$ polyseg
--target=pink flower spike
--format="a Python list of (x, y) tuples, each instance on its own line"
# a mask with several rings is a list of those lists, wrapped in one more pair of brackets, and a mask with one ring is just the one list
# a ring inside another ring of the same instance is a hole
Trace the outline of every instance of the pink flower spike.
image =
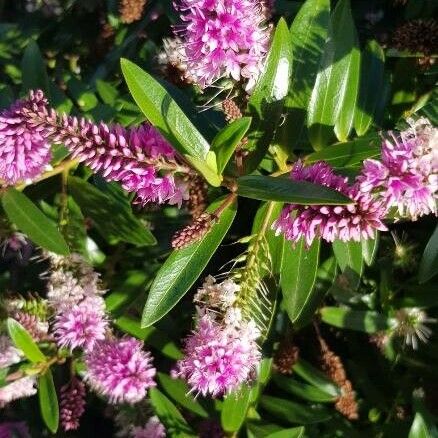
[(150, 353), (142, 350), (142, 342), (130, 337), (125, 337), (120, 340), (116, 339), (107, 339), (96, 343), (94, 348), (86, 353), (85, 360), (88, 369), (86, 373), (85, 380), (93, 390), (109, 399), (110, 403), (125, 403), (134, 404), (145, 398), (148, 389), (155, 386), (154, 378), (157, 370), (152, 366), (152, 358)]

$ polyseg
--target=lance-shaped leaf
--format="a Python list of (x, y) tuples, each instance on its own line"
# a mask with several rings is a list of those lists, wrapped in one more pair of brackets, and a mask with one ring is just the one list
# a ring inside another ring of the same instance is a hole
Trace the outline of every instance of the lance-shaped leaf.
[(11, 187), (2, 197), (2, 204), (8, 218), (13, 223), (35, 243), (43, 248), (61, 255), (68, 255), (69, 249), (63, 237), (56, 227), (27, 196)]
[(335, 256), (338, 264), (343, 272), (347, 269), (352, 271), (356, 273), (359, 278), (362, 274), (364, 265), (364, 261), (361, 242), (349, 241), (345, 242), (340, 240), (335, 240), (332, 245)]
[(35, 90), (40, 89), (44, 91), (49, 98), (50, 96), (50, 85), (45, 63), (44, 59), (38, 46), (34, 40), (31, 40), (26, 47), (21, 64), (22, 75), (23, 79), (22, 89), (22, 93), (26, 93), (30, 90)]
[(265, 155), (269, 146), (281, 117), (285, 98), (287, 96), (292, 63), (291, 40), (289, 30), (284, 19), (280, 19), (276, 29), (267, 59), (264, 63), (265, 67), (248, 102), (248, 112), (252, 119), (252, 123), (250, 133), (248, 137), (248, 148), (251, 152), (244, 162), (245, 168), (245, 172), (249, 173), (254, 170)]
[(56, 433), (59, 423), (59, 409), (58, 400), (51, 370), (49, 368), (44, 374), (39, 377), (38, 382), (38, 395), (41, 414), (44, 422), (51, 432)]
[(325, 292), (324, 291), (314, 290), (319, 261), (320, 239), (315, 239), (310, 247), (307, 247), (303, 237), (294, 247), (290, 242), (286, 243), (283, 256), (283, 261), (280, 276), (280, 281), (283, 297), (283, 305), (292, 323), (298, 326), (305, 324), (310, 321)]
[(372, 311), (356, 311), (345, 308), (329, 307), (325, 307), (321, 309), (321, 319), (326, 323), (337, 327), (370, 333), (374, 333), (378, 331), (389, 329), (392, 325), (392, 319), (382, 314)]
[(147, 118), (169, 141), (182, 155), (187, 157), (191, 162), (209, 181), (213, 185), (217, 186), (221, 183), (219, 178), (211, 178), (210, 173), (216, 171), (215, 167), (207, 170), (198, 164), (207, 158), (210, 147), (208, 143), (179, 106), (163, 86), (149, 74), (133, 63), (123, 58), (121, 62), (122, 71), (129, 89), (135, 101)]
[(307, 125), (309, 129), (309, 138), (315, 149), (321, 149), (329, 143), (333, 125), (335, 130), (338, 139), (345, 141), (353, 125), (354, 110), (358, 94), (360, 70), (360, 52), (357, 45), (357, 37), (351, 13), (350, 0), (340, 0), (337, 5), (332, 16), (327, 42), (309, 104)]
[(286, 115), (284, 123), (279, 126), (276, 134), (277, 142), (283, 145), (290, 151), (299, 143), (305, 129), (305, 123), (309, 101), (326, 41), (330, 17), (330, 0), (307, 0), (302, 6), (296, 16), (290, 28), (292, 47), (292, 72), (288, 95), (285, 102), (284, 111)]
[[(220, 216), (219, 220), (214, 224), (209, 232), (199, 241), (179, 250), (175, 250), (164, 263), (158, 272), (150, 290), (143, 313), (142, 326), (146, 327), (151, 325), (160, 319), (172, 309), (185, 294), (198, 278), (221, 242), (232, 223), (236, 213), (236, 203), (233, 203), (224, 210)], [(219, 206), (224, 199), (219, 199), (210, 206), (208, 212), (214, 212)]]
[(17, 348), (23, 352), (27, 359), (33, 363), (38, 363), (46, 361), (46, 357), (39, 348), (37, 344), (33, 341), (32, 337), (19, 322), (11, 318), (7, 318), (7, 325), (8, 333), (14, 344)]
[(375, 229), (373, 239), (364, 239), (361, 241), (362, 249), (362, 254), (364, 262), (369, 266), (373, 264), (378, 251), (379, 243), (379, 232)]
[(360, 81), (360, 88), (358, 100), (354, 115), (354, 126), (356, 133), (360, 136), (364, 135), (375, 121), (376, 112), (380, 100), (384, 98), (383, 88), (384, 86), (384, 53), (382, 48), (374, 39), (368, 42), (362, 57)]
[(285, 202), (290, 203), (308, 205), (342, 205), (352, 203), (352, 200), (335, 190), (316, 184), (304, 181), (294, 181), (288, 178), (254, 175), (240, 177), (238, 180), (238, 194), (241, 196), (259, 200)]
[(419, 274), (419, 282), (424, 283), (433, 277), (438, 273), (438, 226), (437, 226), (426, 246), (420, 263)]
[(228, 395), (223, 402), (221, 413), (221, 424), (225, 432), (234, 433), (239, 430), (245, 420), (251, 397), (251, 387), (248, 385), (243, 385), (240, 389), (234, 393)]

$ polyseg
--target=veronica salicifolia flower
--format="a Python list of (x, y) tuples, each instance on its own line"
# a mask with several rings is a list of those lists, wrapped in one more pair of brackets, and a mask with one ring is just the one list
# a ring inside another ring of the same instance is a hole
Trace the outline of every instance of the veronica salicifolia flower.
[(148, 389), (155, 386), (154, 377), (156, 373), (156, 369), (152, 366), (152, 359), (149, 352), (145, 352), (142, 348), (142, 342), (130, 337), (126, 337), (121, 339), (107, 339), (96, 343), (93, 349), (87, 352), (85, 359), (87, 370), (85, 378), (90, 387), (98, 393), (108, 398), (111, 403), (137, 403), (145, 397)]
[(36, 384), (36, 376), (26, 376), (12, 382), (0, 388), (0, 408), (13, 401), (19, 399), (29, 397), (37, 393)]
[(347, 205), (331, 206), (309, 205), (311, 206), (291, 204), (285, 206), (278, 219), (274, 222), (273, 227), (278, 234), (282, 232), (287, 239), (296, 242), (304, 238), (307, 245), (311, 245), (314, 239), (319, 237), (331, 243), (336, 239), (347, 241), (352, 240), (356, 241), (373, 237), (375, 230), (388, 230), (382, 221), (386, 211), (381, 202), (373, 199), (371, 195), (361, 192), (357, 185), (349, 186), (346, 178), (336, 175), (328, 164), (321, 161), (305, 168), (301, 162), (297, 162), (291, 173), (291, 179), (298, 181), (306, 181), (326, 186), (336, 190), (350, 198), (353, 202)]
[(40, 175), (48, 164), (51, 158), (50, 144), (46, 136), (30, 122), (27, 116), (28, 109), (39, 115), (48, 103), (41, 92), (31, 92), (28, 99), (19, 100), (10, 107), (0, 113), (0, 184), (12, 185), (34, 179)]
[(73, 378), (70, 383), (60, 388), (60, 421), (64, 431), (75, 430), (79, 427), (81, 417), (85, 411), (85, 399), (86, 391), (83, 382), (74, 377)]
[(197, 327), (186, 340), (184, 350), (185, 357), (177, 362), (176, 368), (173, 372), (174, 376), (185, 378), (192, 390), (203, 395), (210, 394), (214, 397), (234, 391), (244, 382), (249, 380), (252, 372), (258, 364), (261, 358), (261, 353), (256, 341), (259, 336), (259, 332), (252, 321), (242, 323), (237, 327), (226, 325), (215, 320), (211, 313), (207, 312), (197, 320)]
[(262, 68), (269, 41), (269, 29), (263, 25), (266, 16), (263, 12), (263, 3), (257, 0), (181, 0), (178, 4), (182, 15), (183, 25), (181, 35), (184, 47), (188, 73), (203, 87), (209, 86), (218, 79), (224, 77), (231, 77), (237, 81), (243, 80), (247, 81), (247, 89), (251, 89), (254, 85)]
[(373, 193), (377, 196), (382, 198), (387, 208), (396, 207), (399, 216), (407, 216), (414, 220), (421, 216), (437, 212), (436, 204), (438, 187), (438, 129), (432, 127), (427, 119), (422, 118), (417, 121), (407, 120), (412, 126), (398, 135), (391, 133), (391, 138), (385, 139), (382, 145), (382, 156), (380, 161), (370, 159), (365, 160), (362, 172), (358, 179), (362, 192)]
[(105, 313), (105, 302), (101, 296), (87, 297), (77, 304), (70, 308), (63, 308), (55, 315), (54, 331), (54, 335), (59, 346), (68, 348), (72, 350), (79, 347), (85, 350), (89, 350), (93, 348), (96, 342), (104, 339), (108, 324)]

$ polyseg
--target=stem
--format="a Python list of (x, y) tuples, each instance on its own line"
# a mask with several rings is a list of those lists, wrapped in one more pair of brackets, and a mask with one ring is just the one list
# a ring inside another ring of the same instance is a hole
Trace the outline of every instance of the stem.
[(219, 207), (213, 212), (213, 216), (216, 216), (218, 219), (220, 216), (226, 208), (234, 202), (237, 197), (237, 195), (236, 193), (232, 193), (227, 196), (227, 197)]

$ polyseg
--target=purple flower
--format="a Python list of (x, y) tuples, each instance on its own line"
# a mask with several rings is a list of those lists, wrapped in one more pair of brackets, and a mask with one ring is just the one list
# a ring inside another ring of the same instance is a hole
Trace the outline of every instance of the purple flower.
[(50, 144), (46, 136), (33, 126), (28, 119), (26, 113), (29, 110), (36, 113), (40, 113), (43, 108), (48, 104), (42, 93), (38, 92), (31, 92), (28, 99), (18, 100), (9, 108), (0, 112), (0, 183), (7, 185), (12, 185), (34, 179), (40, 175), (44, 170), (45, 166), (49, 164), (51, 157)]
[(85, 357), (85, 361), (88, 368), (85, 379), (92, 389), (104, 396), (109, 398), (110, 403), (136, 403), (143, 399), (146, 395), (147, 389), (155, 386), (154, 377), (156, 373), (156, 369), (152, 366), (152, 359), (150, 353), (142, 350), (142, 342), (130, 337), (126, 337), (120, 340), (116, 339), (108, 339), (103, 341), (97, 342), (92, 350), (88, 351)]
[(437, 214), (436, 202), (438, 187), (438, 130), (432, 127), (427, 119), (422, 118), (417, 121), (408, 120), (412, 127), (396, 135), (391, 133), (392, 139), (383, 140), (381, 162), (373, 159), (365, 160), (362, 172), (358, 179), (362, 191), (382, 198), (387, 208), (396, 207), (400, 217), (406, 215), (414, 220), (421, 216), (432, 213)]
[(144, 427), (134, 426), (131, 429), (130, 436), (133, 438), (166, 438), (166, 429), (157, 417), (153, 415), (148, 421)]
[(256, 341), (259, 333), (253, 322), (242, 322), (239, 327), (228, 326), (216, 321), (210, 313), (205, 313), (198, 321), (196, 330), (187, 338), (184, 349), (185, 357), (177, 362), (176, 368), (173, 372), (173, 376), (185, 378), (192, 390), (203, 395), (210, 394), (214, 397), (228, 393), (238, 389), (241, 384), (249, 380), (252, 372), (258, 364), (262, 356)]
[(146, 123), (139, 127), (127, 129), (119, 125), (108, 125), (104, 123), (95, 124), (88, 120), (65, 115), (59, 116), (54, 109), (48, 107), (41, 90), (31, 94), (30, 102), (35, 94), (40, 97), (39, 105), (26, 105), (22, 112), (28, 126), (42, 138), (55, 143), (63, 143), (69, 150), (74, 158), (88, 165), (94, 172), (99, 173), (108, 181), (119, 181), (125, 190), (137, 193), (137, 202), (142, 205), (151, 202), (176, 204), (180, 205), (183, 199), (187, 199), (188, 193), (186, 185), (180, 177), (174, 174), (188, 171), (188, 169), (178, 162), (175, 151), (155, 128)]
[(72, 350), (79, 347), (85, 350), (89, 350), (93, 348), (96, 342), (104, 339), (108, 324), (105, 314), (105, 303), (102, 297), (97, 296), (95, 297), (87, 297), (82, 301), (70, 308), (62, 308), (55, 317), (54, 330), (54, 335), (59, 346), (69, 348)]
[(209, 86), (218, 79), (224, 77), (232, 77), (235, 81), (248, 80), (247, 89), (252, 89), (263, 67), (264, 58), (268, 49), (269, 39), (269, 29), (262, 24), (266, 17), (263, 13), (263, 8), (261, 2), (254, 0), (181, 0), (178, 7), (182, 15), (183, 24), (181, 35), (184, 46), (188, 73), (203, 87)]
[(0, 424), (0, 438), (30, 438), (29, 430), (25, 422), (5, 422)]
[(382, 221), (386, 211), (381, 202), (373, 199), (371, 195), (361, 192), (357, 185), (349, 186), (346, 179), (335, 174), (330, 166), (322, 161), (305, 168), (301, 162), (297, 162), (291, 172), (291, 179), (299, 181), (308, 181), (332, 188), (351, 198), (353, 204), (336, 206), (302, 205), (290, 204), (284, 207), (278, 219), (274, 222), (273, 226), (277, 234), (283, 233), (286, 239), (296, 242), (303, 238), (309, 247), (314, 239), (320, 237), (329, 242), (339, 239), (343, 241), (353, 240), (358, 242), (362, 239), (373, 238), (375, 230), (388, 230)]
[(68, 384), (60, 388), (60, 420), (64, 431), (75, 430), (79, 427), (81, 417), (85, 411), (85, 399), (86, 391), (83, 382), (74, 377), (73, 377), (72, 381)]

